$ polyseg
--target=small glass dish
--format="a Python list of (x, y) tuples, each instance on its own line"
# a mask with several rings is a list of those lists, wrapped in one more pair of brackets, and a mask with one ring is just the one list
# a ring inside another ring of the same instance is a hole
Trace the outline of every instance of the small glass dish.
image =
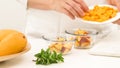
[(58, 53), (62, 53), (63, 55), (68, 54), (71, 52), (73, 46), (73, 42), (74, 40), (69, 38), (66, 36), (64, 35), (66, 34), (48, 34), (41, 37), (46, 41), (47, 41), (48, 45), (48, 49), (49, 47), (50, 51), (54, 51)]
[(98, 33), (99, 32), (97, 32), (93, 30), (83, 29), (78, 29), (80, 28), (76, 29), (70, 30), (65, 30), (65, 32), (68, 36), (69, 37), (73, 39), (75, 39), (74, 46), (75, 48), (80, 49), (87, 49), (92, 47), (96, 39), (96, 37)]

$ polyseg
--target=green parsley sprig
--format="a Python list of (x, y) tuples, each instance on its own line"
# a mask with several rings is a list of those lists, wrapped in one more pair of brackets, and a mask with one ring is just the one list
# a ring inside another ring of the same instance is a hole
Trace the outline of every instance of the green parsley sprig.
[(38, 59), (35, 60), (36, 64), (48, 65), (51, 64), (55, 63), (64, 62), (64, 58), (63, 58), (61, 53), (59, 53), (59, 54), (54, 51), (52, 53), (49, 48), (45, 51), (44, 49), (41, 49), (40, 53), (35, 54), (35, 57)]

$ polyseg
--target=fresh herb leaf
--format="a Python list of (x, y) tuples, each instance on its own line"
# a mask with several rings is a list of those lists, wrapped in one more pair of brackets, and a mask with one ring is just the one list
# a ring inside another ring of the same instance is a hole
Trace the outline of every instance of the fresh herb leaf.
[(63, 58), (61, 53), (59, 54), (54, 51), (52, 53), (49, 48), (47, 50), (41, 49), (41, 51), (39, 53), (35, 54), (36, 60), (35, 59), (36, 64), (48, 65), (51, 64), (55, 63), (64, 62), (64, 58)]

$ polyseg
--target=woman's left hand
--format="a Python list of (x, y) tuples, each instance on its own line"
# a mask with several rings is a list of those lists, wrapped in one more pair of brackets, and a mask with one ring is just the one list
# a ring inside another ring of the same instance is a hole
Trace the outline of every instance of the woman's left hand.
[(120, 0), (107, 0), (109, 4), (116, 6), (120, 12)]
[(120, 25), (120, 19), (116, 21), (113, 23), (116, 24)]
[[(116, 6), (120, 12), (120, 0), (107, 0), (109, 4)], [(120, 19), (114, 22), (115, 24), (119, 24), (120, 26)]]

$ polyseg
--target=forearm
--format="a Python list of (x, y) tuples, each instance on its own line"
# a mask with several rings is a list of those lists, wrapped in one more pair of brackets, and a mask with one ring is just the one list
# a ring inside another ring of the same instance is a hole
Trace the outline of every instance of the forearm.
[(51, 5), (52, 5), (54, 1), (52, 0), (28, 0), (28, 7), (33, 8), (46, 10), (50, 10), (51, 9)]

